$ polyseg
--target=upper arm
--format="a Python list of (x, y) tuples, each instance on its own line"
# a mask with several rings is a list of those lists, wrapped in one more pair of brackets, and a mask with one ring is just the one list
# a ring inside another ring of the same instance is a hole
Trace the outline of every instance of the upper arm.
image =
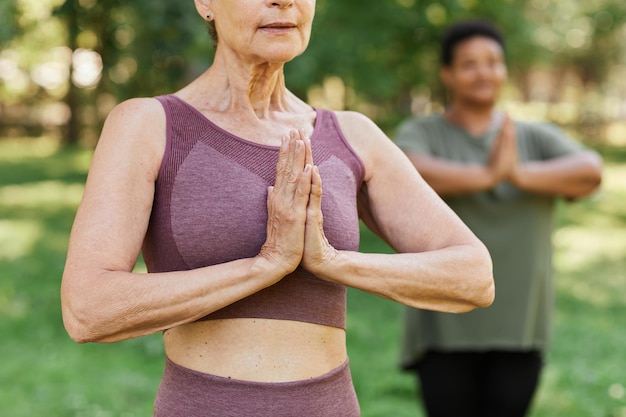
[(341, 127), (346, 137), (363, 161), (365, 168), (365, 186), (367, 192), (359, 203), (367, 205), (366, 210), (377, 227), (379, 234), (395, 249), (400, 252), (418, 252), (437, 249), (456, 244), (462, 244), (474, 241), (475, 237), (456, 215), (426, 183), (406, 156), (372, 121), (357, 113), (344, 112), (337, 115)]
[(133, 99), (118, 105), (107, 118), (92, 160), (83, 196), (73, 225), (67, 259), (66, 273), (78, 272), (82, 275), (100, 270), (132, 270), (139, 254), (149, 219), (153, 202), (154, 188), (165, 146), (165, 116), (161, 104), (155, 99)]

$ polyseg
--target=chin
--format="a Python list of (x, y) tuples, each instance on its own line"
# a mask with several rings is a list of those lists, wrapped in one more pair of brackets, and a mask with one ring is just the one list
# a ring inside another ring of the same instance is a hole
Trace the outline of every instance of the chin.
[(262, 51), (257, 50), (256, 56), (264, 62), (277, 63), (284, 63), (288, 62), (292, 60), (303, 53), (305, 49), (303, 48), (288, 46), (281, 47), (280, 45), (276, 45), (273, 47), (269, 47)]
[(497, 100), (497, 96), (489, 94), (491, 95), (484, 95), (465, 96), (463, 101), (474, 106), (479, 107), (484, 107), (495, 106)]

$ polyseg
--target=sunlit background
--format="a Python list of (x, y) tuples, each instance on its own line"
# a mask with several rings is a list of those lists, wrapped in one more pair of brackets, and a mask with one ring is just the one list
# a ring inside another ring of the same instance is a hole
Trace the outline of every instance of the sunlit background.
[[(490, 1), (462, 0), (435, 1), (401, 0), (383, 2), (346, 0), (339, 2), (320, 0), (312, 42), (306, 54), (288, 66), (290, 88), (314, 104), (337, 109), (349, 108), (365, 112), (389, 131), (408, 113), (438, 110), (445, 104), (445, 93), (437, 79), (437, 40), (445, 26), (458, 18), (484, 16), (493, 19), (506, 34), (509, 69), (511, 81), (503, 96), (503, 105), (519, 117), (551, 120), (576, 132), (586, 141), (626, 144), (626, 3), (620, 0), (601, 0), (590, 2), (579, 0), (494, 0)], [(69, 143), (83, 142), (94, 144), (101, 121), (115, 104), (128, 97), (166, 93), (183, 85), (205, 68), (211, 60), (213, 48), (205, 29), (191, 2), (63, 0), (5, 0), (0, 7), (2, 27), (0, 31), (0, 126), (3, 136), (50, 133)]]

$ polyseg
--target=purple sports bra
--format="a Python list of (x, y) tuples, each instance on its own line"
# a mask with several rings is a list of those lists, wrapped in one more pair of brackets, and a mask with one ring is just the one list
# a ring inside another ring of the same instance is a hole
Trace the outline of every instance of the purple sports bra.
[[(257, 256), (266, 237), (267, 207), (266, 203), (267, 187), (274, 183), (279, 147), (261, 145), (238, 137), (218, 127), (193, 107), (173, 95), (157, 97), (165, 109), (167, 129), (166, 148), (156, 185), (152, 212), (143, 248), (143, 256), (149, 272), (187, 270)], [(319, 168), (323, 183), (322, 205), (325, 235), (331, 244), (339, 250), (359, 250), (359, 223), (356, 202), (364, 173), (362, 162), (344, 138), (333, 112), (318, 109), (311, 141), (314, 161)], [(324, 281), (299, 267), (295, 271), (273, 285), (208, 315), (201, 320), (236, 318), (260, 318), (292, 320), (345, 328), (346, 306), (346, 290), (344, 286)]]

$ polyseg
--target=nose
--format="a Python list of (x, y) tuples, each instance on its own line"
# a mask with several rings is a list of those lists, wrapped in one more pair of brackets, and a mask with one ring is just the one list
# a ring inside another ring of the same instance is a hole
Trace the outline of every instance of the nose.
[(486, 79), (490, 78), (494, 76), (496, 72), (494, 68), (490, 65), (480, 65), (477, 70), (478, 76), (482, 79)]
[(294, 2), (294, 0), (268, 0), (268, 3), (267, 1), (269, 7), (277, 7), (282, 9), (292, 7)]

